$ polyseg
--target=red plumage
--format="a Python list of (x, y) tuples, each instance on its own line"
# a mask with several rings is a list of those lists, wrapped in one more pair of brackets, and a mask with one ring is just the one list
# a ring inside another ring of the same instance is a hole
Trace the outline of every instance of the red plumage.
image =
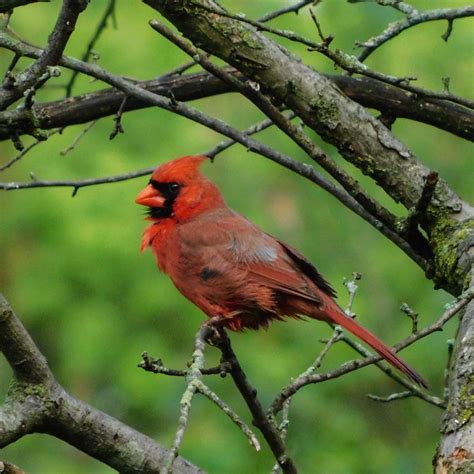
[(141, 248), (151, 247), (156, 257), (159, 269), (168, 274), (179, 291), (202, 310), (209, 317), (221, 317), (229, 329), (239, 331), (247, 328), (256, 329), (267, 326), (273, 320), (287, 317), (300, 318), (305, 316), (340, 325), (365, 342), (390, 363), (420, 385), (426, 386), (424, 380), (388, 347), (371, 333), (345, 314), (334, 300), (335, 292), (311, 263), (296, 250), (266, 233), (242, 216), (227, 207), (217, 187), (200, 173), (199, 166), (207, 158), (200, 156), (187, 156), (161, 165), (153, 173), (149, 184), (137, 197), (136, 202), (149, 208), (151, 225), (145, 230)]

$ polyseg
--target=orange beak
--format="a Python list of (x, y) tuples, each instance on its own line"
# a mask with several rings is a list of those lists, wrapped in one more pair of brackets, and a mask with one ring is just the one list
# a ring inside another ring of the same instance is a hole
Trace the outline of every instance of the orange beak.
[(165, 203), (165, 198), (159, 194), (159, 192), (150, 185), (148, 185), (139, 193), (135, 200), (137, 204), (150, 207), (163, 207)]

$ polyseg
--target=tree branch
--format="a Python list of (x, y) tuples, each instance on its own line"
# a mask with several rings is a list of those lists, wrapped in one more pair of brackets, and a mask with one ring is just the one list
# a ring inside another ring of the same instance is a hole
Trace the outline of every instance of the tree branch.
[[(310, 51), (317, 51), (333, 61), (337, 65), (343, 69), (351, 73), (357, 73), (401, 88), (421, 96), (450, 101), (469, 108), (474, 109), (474, 101), (469, 99), (452, 94), (448, 91), (438, 92), (411, 85), (410, 81), (417, 79), (413, 77), (398, 77), (378, 72), (369, 68), (355, 57), (344, 52), (338, 49), (330, 50), (328, 38), (322, 38), (322, 43), (317, 43), (288, 30), (282, 30), (265, 25), (261, 22), (230, 13), (221, 9), (216, 9), (208, 4), (202, 3), (200, 7), (212, 13), (221, 15), (230, 19), (246, 23), (254, 27), (259, 31), (265, 31), (273, 34), (307, 46)], [(157, 0), (150, 0), (151, 3)], [(149, 0), (144, 0), (147, 4)]]
[[(366, 107), (373, 108), (395, 117), (407, 118), (429, 124), (467, 139), (474, 141), (474, 113), (468, 109), (445, 101), (421, 98), (400, 89), (369, 78), (355, 78), (338, 75), (325, 75), (332, 81), (350, 98)], [(114, 88), (100, 91), (62, 100), (40, 104), (34, 104), (31, 111), (19, 109), (0, 112), (0, 140), (9, 139), (14, 133), (18, 134), (29, 133), (36, 128), (43, 129), (57, 128), (80, 123), (84, 123), (117, 113), (124, 96)], [(178, 101), (188, 101), (235, 91), (231, 86), (206, 73), (198, 73), (185, 76), (174, 76), (166, 75), (160, 78), (136, 83), (142, 88), (159, 95), (169, 96), (170, 91)], [(16, 55), (37, 58), (43, 50), (10, 38), (4, 33), (0, 33), (0, 46), (15, 52)], [(59, 64), (74, 71), (90, 75), (88, 64), (73, 58), (63, 57)], [(130, 97), (123, 111), (129, 111), (149, 107), (149, 103)], [(229, 70), (228, 73), (239, 75), (236, 71)]]
[(87, 0), (64, 0), (61, 10), (54, 28), (48, 40), (48, 45), (37, 60), (24, 71), (16, 77), (13, 83), (7, 89), (4, 85), (0, 90), (0, 110), (3, 110), (20, 98), (30, 88), (34, 86), (46, 70), (48, 66), (53, 66), (57, 64), (75, 27), (76, 22), (79, 15), (87, 6)]
[(286, 447), (276, 426), (266, 414), (258, 398), (256, 389), (251, 385), (236, 356), (232, 348), (229, 338), (224, 330), (219, 330), (219, 337), (212, 341), (222, 351), (222, 359), (231, 366), (230, 373), (238, 389), (245, 401), (253, 417), (253, 424), (261, 431), (272, 451), (277, 461), (284, 473), (289, 474), (298, 472), (296, 466), (287, 451)]
[(48, 2), (51, 0), (3, 0), (1, 4), (0, 5), (0, 13), (6, 13), (12, 10), (17, 7), (27, 5), (33, 3)]
[[(448, 391), (448, 407), (442, 419), (440, 429), (442, 437), (433, 461), (437, 474), (445, 472), (471, 472), (474, 467), (474, 442), (473, 431), (474, 409), (474, 379), (473, 375), (474, 353), (474, 298), (466, 307), (460, 323), (451, 360)], [(473, 266), (470, 283), (470, 291), (474, 294), (474, 268)], [(472, 262), (474, 261), (474, 246), (467, 252)]]
[[(358, 359), (345, 363), (338, 368), (329, 372), (318, 374), (310, 374), (304, 377), (299, 378), (290, 384), (281, 391), (272, 403), (267, 413), (269, 416), (273, 416), (281, 410), (286, 399), (293, 396), (299, 390), (306, 385), (318, 383), (338, 377), (368, 365), (380, 362), (383, 358), (378, 355), (373, 355), (362, 359)], [(436, 322), (415, 334), (412, 334), (394, 346), (394, 351), (397, 352), (403, 349), (434, 332), (441, 330), (446, 323), (473, 299), (474, 295), (474, 288), (460, 295), (455, 303), (451, 304), (448, 308)]]
[[(88, 44), (84, 53), (81, 57), (82, 61), (88, 61), (94, 47), (94, 46), (99, 39), (102, 33), (106, 27), (109, 18), (114, 16), (115, 6), (116, 0), (108, 0), (108, 4), (103, 14), (91, 39)], [(66, 97), (70, 96), (76, 79), (79, 71), (74, 71), (66, 87)]]
[[(358, 56), (358, 61), (363, 61), (378, 48), (404, 31), (414, 26), (431, 21), (444, 20), (448, 20), (450, 25), (452, 25), (453, 20), (466, 17), (474, 16), (474, 6), (468, 6), (460, 8), (448, 8), (410, 12), (405, 19), (397, 22), (390, 23), (386, 29), (381, 34), (377, 35), (362, 43), (356, 41), (356, 46), (364, 48)], [(447, 42), (448, 37), (444, 38)]]
[[(169, 452), (149, 438), (108, 415), (69, 395), (56, 381), (43, 356), (1, 293), (0, 296), (0, 348), (13, 370), (15, 378), (11, 385), (6, 401), (0, 408), (0, 447), (4, 447), (25, 435), (37, 432), (48, 433), (65, 441), (93, 457), (124, 473), (139, 472), (159, 472), (163, 466)], [(174, 463), (175, 472), (191, 474), (203, 472), (182, 458), (178, 458)]]

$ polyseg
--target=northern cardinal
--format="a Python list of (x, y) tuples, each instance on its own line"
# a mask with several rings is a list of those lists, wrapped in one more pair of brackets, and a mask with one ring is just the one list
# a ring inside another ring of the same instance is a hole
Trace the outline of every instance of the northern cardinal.
[(335, 292), (314, 266), (295, 249), (271, 236), (227, 206), (218, 188), (200, 173), (199, 167), (207, 158), (203, 156), (186, 156), (163, 164), (154, 171), (148, 184), (137, 196), (136, 203), (148, 207), (148, 219), (151, 223), (144, 232), (141, 251), (150, 246), (155, 254), (159, 269), (168, 274), (179, 291), (211, 318), (218, 318), (224, 326), (234, 331), (267, 327), (272, 320), (281, 320), (286, 317), (299, 318), (304, 316), (340, 325), (369, 345), (386, 360), (418, 384), (426, 387), (426, 382), (388, 347), (370, 332), (344, 313), (334, 300)]

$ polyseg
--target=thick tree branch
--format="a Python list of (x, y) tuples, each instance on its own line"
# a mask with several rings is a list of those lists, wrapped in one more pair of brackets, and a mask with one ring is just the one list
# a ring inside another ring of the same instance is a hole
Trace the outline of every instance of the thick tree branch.
[(234, 20), (249, 24), (257, 29), (257, 31), (265, 31), (304, 45), (308, 47), (310, 51), (316, 51), (330, 59), (338, 66), (350, 73), (356, 73), (394, 85), (421, 96), (425, 97), (445, 100), (450, 101), (469, 108), (474, 109), (474, 101), (461, 96), (457, 96), (448, 91), (438, 92), (411, 85), (411, 81), (417, 79), (414, 77), (398, 77), (386, 74), (369, 68), (355, 57), (338, 49), (330, 49), (329, 46), (333, 37), (326, 38), (322, 36), (321, 29), (312, 11), (310, 11), (317, 26), (322, 42), (317, 43), (297, 34), (292, 31), (279, 29), (268, 26), (259, 21), (255, 21), (248, 18), (233, 14), (221, 9), (217, 9), (205, 3), (201, 3), (200, 7), (212, 13), (218, 14)]
[[(0, 348), (13, 370), (15, 378), (10, 388), (6, 401), (0, 408), (0, 447), (4, 447), (25, 435), (37, 432), (48, 433), (65, 441), (97, 459), (122, 472), (133, 473), (143, 472), (158, 473), (163, 466), (169, 451), (157, 444), (151, 439), (104, 413), (71, 396), (57, 383), (44, 358), (4, 297), (0, 293)], [(197, 473), (201, 471), (182, 458), (177, 458), (174, 465), (176, 473)]]
[[(444, 101), (419, 97), (395, 87), (370, 78), (355, 78), (339, 75), (325, 75), (332, 81), (350, 98), (368, 108), (373, 108), (393, 117), (406, 118), (428, 124), (470, 140), (474, 142), (474, 113), (469, 109)], [(46, 129), (64, 127), (75, 124), (87, 122), (116, 113), (123, 99), (123, 95), (115, 89), (104, 90), (54, 102), (34, 104), (31, 111), (18, 109), (0, 113), (0, 140), (8, 139), (14, 134), (32, 133), (33, 129)], [(171, 93), (180, 101), (187, 101), (234, 91), (231, 86), (206, 73), (198, 73), (185, 76), (166, 76), (148, 81), (143, 81), (138, 84), (143, 88), (157, 94), (167, 96)], [(13, 51), (20, 56), (38, 58), (43, 50), (10, 38), (4, 33), (0, 33), (0, 46)], [(89, 64), (72, 58), (63, 57), (59, 64), (74, 71), (90, 75)], [(148, 102), (141, 101), (132, 97), (128, 99), (124, 111), (134, 110), (151, 106)], [(239, 75), (236, 71), (227, 72)]]

